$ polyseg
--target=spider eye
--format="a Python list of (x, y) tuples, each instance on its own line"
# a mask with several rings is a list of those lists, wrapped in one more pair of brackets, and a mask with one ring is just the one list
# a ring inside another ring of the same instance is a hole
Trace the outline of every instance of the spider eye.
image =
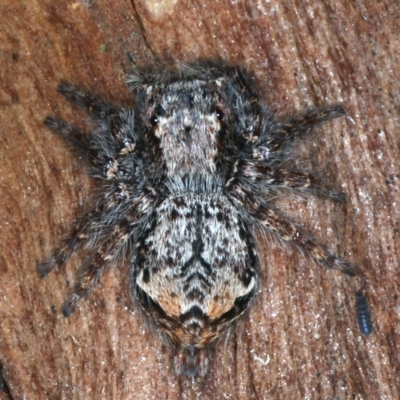
[(150, 118), (151, 125), (154, 127), (157, 126), (158, 122), (159, 122), (158, 117), (156, 114), (154, 115)]
[(160, 103), (155, 107), (154, 112), (154, 113), (150, 119), (151, 124), (154, 128), (159, 122), (159, 117), (162, 117), (166, 115), (166, 111), (165, 110)]
[(217, 107), (216, 108), (215, 112), (218, 120), (221, 121), (223, 119), (224, 115), (223, 110), (222, 112), (221, 108)]

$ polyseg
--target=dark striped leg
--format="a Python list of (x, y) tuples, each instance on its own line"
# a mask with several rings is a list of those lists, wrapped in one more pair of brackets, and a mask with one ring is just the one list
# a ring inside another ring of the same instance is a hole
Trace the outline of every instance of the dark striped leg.
[(251, 182), (255, 184), (260, 185), (260, 189), (273, 189), (282, 188), (293, 189), (299, 191), (307, 191), (320, 197), (332, 200), (341, 203), (345, 203), (345, 193), (330, 189), (321, 184), (313, 175), (297, 171), (293, 171), (277, 169), (271, 167), (262, 162), (250, 160), (240, 160), (235, 167), (236, 171), (235, 177), (231, 180), (239, 179), (244, 184)]
[(338, 105), (321, 107), (309, 111), (302, 115), (294, 117), (278, 125), (276, 129), (272, 132), (267, 132), (262, 140), (262, 145), (266, 145), (275, 155), (282, 153), (287, 146), (297, 139), (305, 136), (309, 134), (313, 128), (324, 122), (346, 115), (345, 109)]
[(111, 235), (96, 253), (95, 253), (87, 267), (83, 268), (83, 271), (75, 287), (74, 291), (68, 298), (62, 308), (63, 315), (67, 317), (74, 311), (81, 299), (86, 298), (95, 286), (98, 285), (105, 269), (112, 266), (114, 261), (120, 257), (123, 258), (128, 247), (127, 244), (133, 229), (127, 220), (121, 220), (115, 227)]
[(100, 204), (90, 215), (84, 223), (78, 224), (68, 236), (62, 241), (61, 245), (48, 260), (38, 266), (37, 269), (42, 278), (46, 277), (54, 268), (62, 268), (76, 251), (86, 243), (88, 243), (88, 247), (90, 247), (100, 234), (101, 230), (105, 227), (100, 227), (98, 222), (100, 218), (104, 218), (104, 205)]
[(257, 218), (258, 218), (265, 227), (279, 238), (285, 242), (295, 244), (298, 248), (306, 253), (314, 259), (319, 264), (331, 269), (336, 269), (350, 276), (355, 276), (355, 265), (342, 258), (336, 256), (328, 251), (325, 247), (321, 245), (311, 236), (302, 231), (301, 229), (269, 209), (265, 208)]
[(73, 85), (65, 81), (61, 81), (58, 87), (59, 93), (63, 95), (63, 96), (79, 106), (83, 109), (89, 114), (96, 118), (103, 119), (107, 114), (110, 110), (110, 106), (100, 97), (92, 94), (84, 89), (76, 87)]
[(51, 117), (47, 117), (44, 121), (45, 125), (54, 132), (75, 150), (79, 151), (79, 155), (83, 156), (86, 161), (89, 161), (88, 156), (88, 151), (90, 144), (90, 135), (84, 133), (62, 120), (58, 120)]

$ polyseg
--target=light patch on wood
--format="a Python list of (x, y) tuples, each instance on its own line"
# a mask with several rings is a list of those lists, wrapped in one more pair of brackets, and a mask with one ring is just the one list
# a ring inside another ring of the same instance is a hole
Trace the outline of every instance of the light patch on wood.
[(154, 16), (159, 17), (166, 13), (170, 13), (175, 5), (178, 1), (179, 0), (146, 0), (144, 3), (146, 7)]

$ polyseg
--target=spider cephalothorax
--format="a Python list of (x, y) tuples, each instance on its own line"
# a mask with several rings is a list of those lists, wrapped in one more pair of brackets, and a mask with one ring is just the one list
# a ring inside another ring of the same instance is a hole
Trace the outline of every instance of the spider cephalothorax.
[(254, 237), (257, 229), (266, 229), (283, 242), (293, 243), (318, 263), (354, 275), (354, 265), (331, 253), (298, 227), (281, 216), (274, 206), (274, 199), (285, 189), (310, 193), (342, 202), (343, 194), (320, 185), (311, 174), (281, 168), (292, 144), (309, 133), (314, 126), (345, 114), (340, 106), (321, 107), (281, 122), (276, 122), (259, 100), (241, 72), (236, 68), (202, 64), (166, 73), (142, 73), (135, 69), (128, 81), (135, 94), (135, 100), (131, 108), (112, 105), (86, 91), (65, 83), (60, 83), (59, 92), (87, 111), (98, 128), (85, 134), (63, 121), (47, 118), (45, 123), (84, 156), (94, 177), (104, 181), (104, 189), (94, 210), (39, 270), (43, 277), (55, 267), (63, 265), (84, 242), (92, 253), (73, 292), (62, 308), (67, 317), (99, 280), (105, 268), (129, 257), (131, 286), (135, 297), (151, 320), (161, 330), (176, 349), (175, 371), (190, 376), (204, 376), (208, 366), (208, 350), (222, 334), (226, 332), (247, 309), (258, 287), (259, 263)]

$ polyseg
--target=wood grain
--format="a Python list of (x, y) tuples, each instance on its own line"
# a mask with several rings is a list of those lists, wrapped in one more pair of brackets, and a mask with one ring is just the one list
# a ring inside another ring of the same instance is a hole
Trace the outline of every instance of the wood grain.
[[(399, 201), (400, 7), (395, 1), (330, 1), (195, 0), (71, 1), (3, 0), (0, 11), (0, 362), (8, 391), (0, 392), (0, 399), (306, 399), (400, 399), (400, 329)], [(343, 103), (351, 119), (343, 119), (324, 125), (299, 151), (307, 160), (299, 165), (322, 168), (321, 174), (333, 187), (342, 188), (349, 197), (345, 207), (310, 198), (283, 201), (284, 210), (337, 253), (357, 263), (363, 271), (376, 330), (370, 338), (362, 338), (356, 325), (354, 283), (339, 273), (323, 270), (291, 248), (283, 248), (269, 237), (258, 239), (263, 250), (263, 285), (251, 311), (226, 341), (218, 345), (208, 377), (200, 384), (173, 376), (171, 352), (145, 324), (131, 307), (126, 266), (105, 275), (102, 286), (68, 319), (63, 318), (59, 309), (70, 288), (81, 259), (75, 257), (64, 272), (54, 273), (42, 282), (35, 270), (37, 263), (47, 257), (77, 218), (90, 207), (91, 183), (66, 146), (42, 125), (46, 115), (57, 115), (80, 124), (84, 117), (57, 95), (56, 86), (61, 78), (103, 94), (114, 102), (129, 102), (124, 80), (128, 67), (127, 52), (131, 52), (141, 66), (158, 60), (168, 64), (214, 59), (246, 67), (253, 77), (258, 90), (277, 117), (315, 105)]]

